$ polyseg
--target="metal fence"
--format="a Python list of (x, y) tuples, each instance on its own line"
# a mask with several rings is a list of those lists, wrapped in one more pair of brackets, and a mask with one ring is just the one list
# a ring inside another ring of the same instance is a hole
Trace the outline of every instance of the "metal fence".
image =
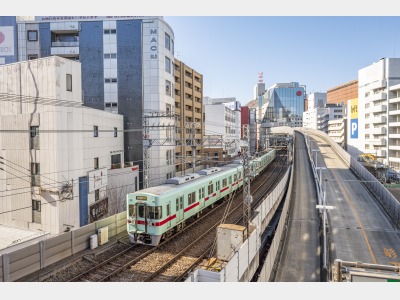
[(36, 244), (8, 253), (3, 254), (0, 258), (0, 282), (16, 281), (59, 261), (82, 251), (90, 248), (90, 236), (96, 234), (98, 228), (108, 227), (109, 237), (110, 238), (126, 231), (126, 211), (90, 224), (75, 230), (41, 241)]

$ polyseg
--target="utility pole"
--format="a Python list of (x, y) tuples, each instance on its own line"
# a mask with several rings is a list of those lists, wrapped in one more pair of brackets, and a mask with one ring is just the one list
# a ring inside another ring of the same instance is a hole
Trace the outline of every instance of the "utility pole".
[(247, 147), (243, 151), (243, 174), (243, 196), (244, 204), (243, 208), (244, 226), (246, 226), (248, 236), (250, 233), (250, 229), (251, 207), (252, 197), (250, 187), (250, 178), (251, 178), (249, 162), (250, 154), (250, 134), (249, 125), (243, 125), (243, 137), (244, 141), (247, 141)]

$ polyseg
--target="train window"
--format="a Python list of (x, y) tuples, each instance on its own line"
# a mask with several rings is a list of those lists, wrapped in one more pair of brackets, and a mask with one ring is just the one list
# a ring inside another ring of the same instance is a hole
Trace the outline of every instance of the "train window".
[(241, 172), (239, 172), (238, 175), (238, 179), (242, 178), (241, 177)]
[(139, 205), (138, 208), (138, 215), (140, 218), (144, 218), (145, 216), (145, 206), (143, 205)]
[(136, 216), (135, 209), (135, 205), (131, 204), (130, 206), (129, 204), (129, 217), (134, 218)]
[(223, 179), (222, 182), (222, 187), (226, 187), (227, 185), (227, 179)]
[(220, 188), (220, 181), (217, 181), (216, 184), (216, 190), (218, 191)]
[[(166, 208), (167, 216), (171, 215), (170, 214), (170, 204), (167, 204)], [(159, 207), (160, 209), (161, 211), (161, 207)], [(160, 217), (161, 219), (161, 215), (160, 213)]]
[(176, 198), (176, 211), (180, 210), (179, 209), (179, 198)]
[[(149, 206), (148, 209), (148, 214), (150, 219), (161, 219), (162, 217), (162, 208), (160, 206), (152, 207), (154, 206)], [(168, 210), (167, 213), (168, 215)]]
[(204, 198), (205, 194), (205, 187), (204, 187), (200, 190), (202, 190), (202, 198)]
[(213, 192), (213, 184), (210, 184), (208, 187), (208, 195), (212, 194)]
[(189, 205), (193, 204), (196, 200), (195, 196), (195, 192), (191, 192), (193, 193), (188, 194), (188, 205)]
[(228, 177), (229, 183), (230, 186), (232, 183), (232, 176), (230, 176)]
[(202, 199), (201, 187), (199, 190), (199, 199)]

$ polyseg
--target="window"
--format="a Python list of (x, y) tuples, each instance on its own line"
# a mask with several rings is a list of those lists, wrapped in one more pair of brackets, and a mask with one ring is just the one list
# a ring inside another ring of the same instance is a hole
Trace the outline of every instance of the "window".
[(208, 187), (208, 195), (212, 194), (213, 192), (213, 184), (210, 184)]
[(135, 191), (139, 190), (138, 189), (138, 179), (137, 181), (138, 177), (136, 175), (135, 180)]
[(188, 205), (190, 205), (194, 203), (195, 203), (196, 199), (195, 194), (195, 192), (191, 192), (193, 193), (188, 194)]
[(111, 164), (114, 165), (120, 165), (121, 163), (121, 154), (114, 154), (116, 155), (111, 155)]
[(32, 200), (32, 210), (34, 211), (41, 212), (41, 202), (38, 200)]
[(222, 186), (223, 188), (227, 186), (227, 179), (223, 179), (222, 182)]
[(220, 190), (220, 181), (217, 181), (216, 184), (216, 191)]
[(170, 37), (166, 32), (165, 34), (165, 46), (169, 51), (170, 49), (170, 41), (171, 41)]
[(135, 205), (129, 205), (129, 217), (134, 218), (136, 217), (136, 212)]
[(229, 181), (229, 185), (233, 184), (232, 183), (232, 176), (230, 176), (228, 177)]
[(170, 96), (172, 95), (171, 92), (171, 82), (167, 80), (166, 81), (166, 94)]
[(116, 103), (106, 102), (105, 105), (105, 107), (117, 107), (118, 105), (118, 103)]
[(117, 78), (105, 78), (105, 83), (117, 83)]
[(27, 33), (28, 41), (37, 41), (38, 39), (38, 31), (36, 30), (28, 30)]
[(30, 129), (30, 136), (33, 138), (39, 135), (39, 126), (31, 126)]
[(104, 55), (104, 59), (115, 59), (117, 58), (117, 54), (115, 53), (107, 53), (105, 54)]
[(98, 126), (93, 126), (94, 133), (94, 137), (98, 137)]
[(99, 167), (99, 158), (97, 157), (95, 158), (94, 159), (94, 169), (98, 169)]
[(174, 42), (175, 41), (171, 40), (171, 51), (173, 55), (174, 53)]
[(118, 135), (118, 131), (117, 127), (114, 127), (114, 137), (117, 137)]
[(154, 206), (148, 206), (148, 215), (150, 219), (161, 219), (162, 217), (162, 208), (161, 206), (157, 206), (153, 207)]
[(37, 59), (38, 57), (38, 55), (36, 54), (28, 54), (28, 60)]
[(116, 34), (116, 29), (105, 29), (104, 32), (104, 34)]
[(165, 71), (169, 73), (171, 73), (171, 62), (169, 58), (167, 57), (165, 57)]
[(70, 74), (66, 74), (66, 90), (68, 91), (72, 91), (72, 75)]
[(95, 201), (98, 201), (100, 199), (99, 194), (99, 189), (97, 190), (95, 190)]

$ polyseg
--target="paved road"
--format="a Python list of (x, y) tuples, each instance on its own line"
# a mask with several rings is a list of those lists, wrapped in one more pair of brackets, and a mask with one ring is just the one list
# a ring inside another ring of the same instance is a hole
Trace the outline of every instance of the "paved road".
[(319, 237), (319, 223), (317, 211), (315, 207), (317, 203), (317, 197), (310, 164), (307, 155), (304, 139), (302, 135), (296, 133), (295, 158), (295, 169), (292, 194), (292, 205), (289, 217), (289, 225), (284, 246), (282, 250), (281, 258), (275, 279), (276, 282), (320, 282), (320, 260)]
[(381, 206), (377, 203), (365, 187), (360, 183), (358, 178), (351, 172), (328, 144), (321, 137), (313, 136), (313, 138), (317, 143), (324, 161), (320, 160), (321, 165), (326, 165), (327, 169), (322, 176), (327, 179), (326, 184), (327, 196), (326, 198), (327, 204), (336, 207), (328, 212), (328, 216), (330, 228), (331, 250), (331, 257), (332, 261), (337, 258), (349, 261), (359, 261), (367, 263), (391, 265), (400, 264), (400, 237), (399, 232), (391, 222)]

